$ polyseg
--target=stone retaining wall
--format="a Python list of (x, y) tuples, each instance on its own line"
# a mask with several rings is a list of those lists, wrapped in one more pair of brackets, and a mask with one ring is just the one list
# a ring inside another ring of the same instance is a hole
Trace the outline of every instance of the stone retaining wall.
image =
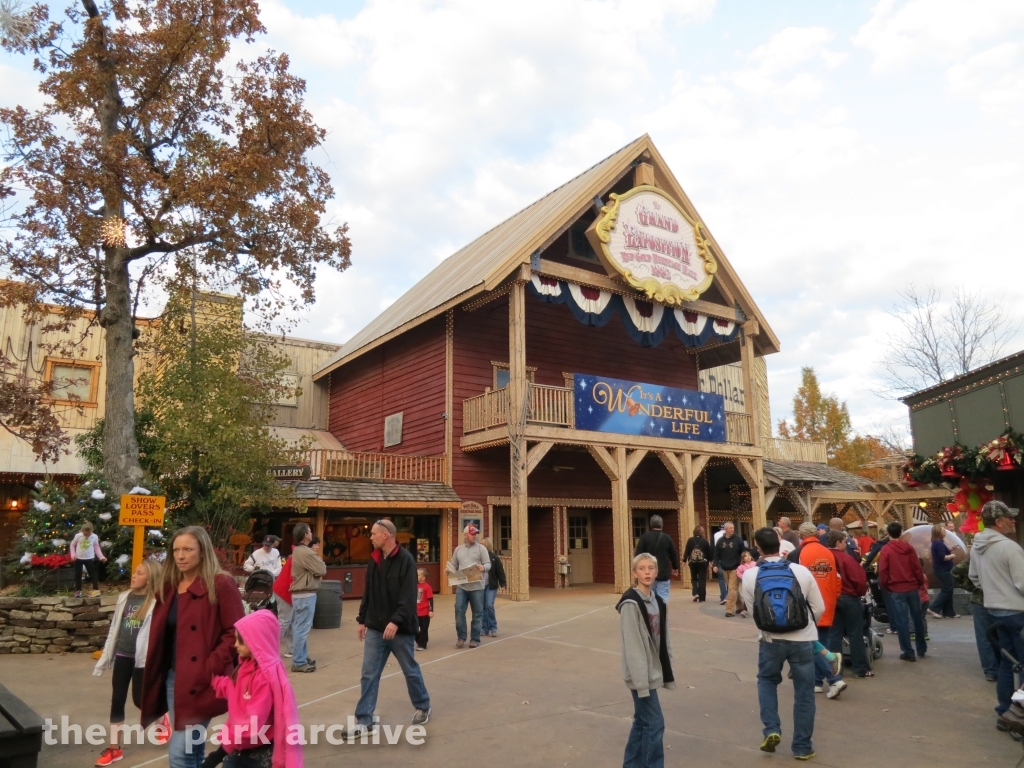
[(0, 597), (0, 654), (41, 653), (92, 653), (104, 645), (115, 608), (117, 594), (98, 597), (82, 598), (47, 596), (27, 598)]

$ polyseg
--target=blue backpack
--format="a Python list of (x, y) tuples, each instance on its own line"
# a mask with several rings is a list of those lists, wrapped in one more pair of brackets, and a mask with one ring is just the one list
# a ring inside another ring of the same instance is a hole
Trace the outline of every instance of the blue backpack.
[(756, 626), (761, 630), (773, 633), (786, 633), (804, 629), (808, 624), (810, 619), (808, 606), (799, 583), (786, 560), (770, 562), (764, 562), (759, 565), (755, 585), (753, 611), (753, 618)]

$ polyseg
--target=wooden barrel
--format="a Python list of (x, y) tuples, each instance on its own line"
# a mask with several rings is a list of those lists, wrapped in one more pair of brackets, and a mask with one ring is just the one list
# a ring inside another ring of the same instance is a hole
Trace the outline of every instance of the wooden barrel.
[(322, 580), (318, 592), (313, 621), (313, 629), (326, 629), (337, 628), (341, 626), (342, 611), (341, 588), (341, 580)]

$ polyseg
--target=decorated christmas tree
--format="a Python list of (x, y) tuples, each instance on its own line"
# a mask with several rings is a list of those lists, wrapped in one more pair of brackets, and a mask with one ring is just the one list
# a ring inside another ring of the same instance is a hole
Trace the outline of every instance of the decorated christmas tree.
[[(77, 491), (73, 492), (51, 480), (38, 482), (31, 502), (21, 520), (21, 527), (9, 560), (11, 570), (27, 575), (33, 568), (55, 568), (70, 564), (69, 546), (86, 521), (92, 522), (103, 553), (108, 561), (105, 567), (105, 580), (124, 580), (130, 576), (134, 528), (120, 526), (118, 522), (120, 505), (119, 498), (112, 496), (108, 485), (100, 473), (90, 473), (85, 476)], [(145, 542), (146, 555), (163, 548), (169, 533), (170, 519), (163, 528), (147, 530)], [(151, 493), (147, 488), (133, 488), (132, 493)]]

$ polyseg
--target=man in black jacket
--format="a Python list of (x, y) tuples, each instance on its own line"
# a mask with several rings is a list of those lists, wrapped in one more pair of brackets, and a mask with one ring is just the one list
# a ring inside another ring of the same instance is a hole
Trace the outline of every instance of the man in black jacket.
[(658, 564), (658, 572), (654, 585), (654, 592), (667, 603), (669, 599), (670, 587), (670, 578), (679, 574), (680, 563), (677, 550), (670, 536), (663, 532), (663, 518), (658, 515), (653, 515), (650, 520), (651, 530), (643, 534), (639, 539), (634, 556), (644, 553), (649, 553), (656, 557)]
[(395, 537), (396, 529), (391, 520), (378, 520), (372, 528), (370, 537), (374, 547), (366, 572), (365, 587), (357, 618), (359, 640), (364, 642), (360, 698), (356, 708), (355, 725), (349, 732), (354, 736), (373, 735), (377, 728), (375, 711), (380, 679), (389, 656), (393, 653), (403, 672), (415, 712), (411, 723), (418, 725), (428, 722), (431, 712), (430, 701), (420, 668), (414, 657), (414, 641), (418, 626), (416, 609), (417, 595), (417, 580), (416, 563), (410, 552), (398, 545)]
[(731, 617), (735, 615), (736, 606), (739, 596), (739, 580), (735, 573), (740, 564), (742, 553), (748, 549), (740, 536), (735, 535), (735, 525), (731, 522), (726, 522), (724, 526), (724, 535), (719, 539), (714, 548), (713, 568), (716, 573), (721, 572), (725, 573), (728, 590), (726, 605), (726, 616)]

